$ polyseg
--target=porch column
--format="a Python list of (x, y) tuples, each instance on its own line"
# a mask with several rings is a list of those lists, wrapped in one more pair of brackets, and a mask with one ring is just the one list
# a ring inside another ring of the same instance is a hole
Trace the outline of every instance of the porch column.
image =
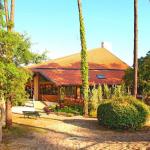
[(39, 75), (37, 73), (34, 77), (34, 99), (37, 100), (39, 99)]
[(77, 89), (76, 98), (79, 99), (80, 97), (80, 87), (77, 87)]

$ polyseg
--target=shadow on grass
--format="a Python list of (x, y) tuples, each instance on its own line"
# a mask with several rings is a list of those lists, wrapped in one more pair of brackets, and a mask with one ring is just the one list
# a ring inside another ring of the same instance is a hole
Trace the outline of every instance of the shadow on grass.
[[(130, 143), (131, 142), (150, 142), (150, 126), (145, 127), (142, 129), (138, 131), (130, 132), (132, 131), (115, 131), (99, 126), (98, 121), (95, 119), (84, 119), (71, 118), (73, 117), (67, 118), (68, 119), (62, 117), (61, 119), (57, 118), (50, 117), (44, 118), (46, 117), (41, 117), (38, 121), (42, 120), (46, 120), (49, 125), (48, 128), (44, 127), (40, 127), (32, 125), (25, 125), (23, 122), (19, 123), (14, 123), (15, 126), (18, 126), (25, 129), (26, 134), (41, 133), (41, 135), (44, 137), (38, 141), (43, 141), (40, 143), (45, 143), (45, 145), (49, 146), (53, 146), (54, 149), (67, 149), (67, 145), (62, 145), (62, 142), (61, 145), (59, 140), (60, 140), (65, 142), (67, 139), (76, 137), (75, 138), (80, 142), (84, 142), (89, 143), (87, 142), (91, 142), (93, 143), (88, 145), (88, 144), (83, 147), (85, 148), (81, 148), (79, 149), (83, 149), (102, 143), (107, 143), (105, 142), (111, 143), (126, 142)], [(65, 130), (58, 131), (54, 129), (51, 129), (50, 126), (51, 120), (56, 120), (56, 126), (61, 122), (79, 127), (78, 131), (72, 132), (74, 133), (65, 132)], [(59, 135), (63, 136), (63, 139), (58, 139), (58, 144), (54, 143), (50, 140), (46, 141), (45, 140), (45, 136), (53, 139), (53, 135), (57, 136), (57, 134), (59, 138)], [(35, 139), (36, 138), (38, 139), (37, 134), (35, 134)], [(70, 140), (70, 144), (74, 141)], [(83, 133), (83, 135), (78, 133)], [(59, 144), (59, 148), (58, 147)]]
[[(42, 130), (45, 132), (49, 132), (51, 133), (64, 135), (66, 138), (73, 137), (75, 137), (83, 140), (88, 142), (93, 141), (97, 142), (95, 143), (112, 142), (137, 142), (146, 141), (150, 141), (150, 127), (145, 127), (145, 129), (142, 129), (138, 131), (132, 132), (124, 131), (120, 132), (109, 130), (105, 128), (99, 126), (97, 121), (95, 120), (91, 120), (73, 119), (74, 120), (68, 119), (70, 120), (64, 120), (63, 122), (78, 126), (85, 128), (85, 127), (92, 130), (86, 131), (89, 132), (89, 136), (80, 136), (76, 134), (69, 133), (58, 131), (56, 131), (52, 129), (27, 125), (15, 123), (15, 124), (20, 125), (26, 127), (32, 128), (35, 131)], [(90, 133), (94, 132), (93, 136), (90, 136)]]
[[(73, 148), (69, 148), (66, 144), (64, 144), (65, 139), (71, 138), (75, 136), (74, 135), (61, 132), (57, 132), (54, 130), (53, 130), (46, 128), (39, 127), (17, 123), (13, 123), (13, 127), (9, 129), (10, 130), (4, 128), (3, 131), (4, 135), (2, 144), (0, 144), (0, 150), (2, 146), (3, 148), (2, 150), (8, 149), (6, 150), (16, 150), (16, 148), (21, 150), (22, 149), (26, 148), (27, 149), (47, 150), (54, 150), (65, 149), (70, 150)], [(50, 139), (52, 139), (54, 134), (60, 134), (65, 138), (60, 140), (58, 137), (55, 142)], [(76, 138), (83, 138), (80, 136), (76, 136)], [(73, 146), (74, 149), (76, 146), (76, 144), (75, 144), (71, 146)], [(48, 134), (50, 132), (52, 133), (49, 135)], [(52, 135), (50, 138), (47, 136), (51, 136), (50, 135)]]

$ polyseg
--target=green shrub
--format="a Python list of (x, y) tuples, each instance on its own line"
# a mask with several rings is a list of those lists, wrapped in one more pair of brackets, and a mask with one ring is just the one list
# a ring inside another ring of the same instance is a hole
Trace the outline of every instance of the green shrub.
[[(94, 87), (96, 86), (94, 86), (91, 92), (91, 96), (90, 101), (89, 105), (90, 103), (89, 107), (90, 105), (89, 109), (89, 113), (91, 117), (95, 117), (97, 116), (95, 114), (97, 113), (97, 109), (99, 104), (98, 97), (98, 90)], [(94, 116), (93, 115), (94, 113)]]
[(111, 90), (106, 83), (105, 85), (104, 83), (104, 91), (103, 95), (104, 93), (104, 98), (107, 99), (109, 99), (111, 96)]
[(129, 95), (126, 90), (125, 84), (120, 84), (122, 85), (118, 85), (111, 89), (113, 90), (112, 94), (113, 93), (112, 97), (120, 97), (124, 96)]
[(98, 120), (101, 125), (106, 126), (110, 128), (119, 129), (134, 129), (141, 128), (145, 123), (150, 112), (148, 106), (142, 102), (130, 96), (124, 96), (126, 97), (113, 98), (115, 99), (103, 101), (99, 106), (97, 112), (97, 116)]
[(63, 112), (68, 114), (77, 115), (82, 115), (83, 111), (81, 107), (79, 106), (64, 106), (66, 107), (56, 110), (54, 111), (57, 112)]
[(97, 92), (99, 104), (103, 99), (102, 96), (103, 94), (102, 87), (99, 83), (97, 91), (98, 90)]

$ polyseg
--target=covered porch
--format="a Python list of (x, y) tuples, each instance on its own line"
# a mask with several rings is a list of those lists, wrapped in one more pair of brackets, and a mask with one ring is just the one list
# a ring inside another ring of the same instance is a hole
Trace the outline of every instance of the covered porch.
[[(81, 91), (81, 86), (79, 85), (58, 85), (53, 81), (49, 79), (48, 79), (39, 73), (35, 73), (33, 77), (33, 80), (29, 83), (27, 85), (26, 89), (31, 98), (33, 98), (35, 100), (46, 101), (51, 102), (55, 102), (60, 103), (61, 101), (66, 105), (80, 104), (82, 105), (83, 103)], [(64, 93), (60, 92), (63, 90), (64, 90)], [(62, 96), (63, 96), (63, 100), (62, 100)]]

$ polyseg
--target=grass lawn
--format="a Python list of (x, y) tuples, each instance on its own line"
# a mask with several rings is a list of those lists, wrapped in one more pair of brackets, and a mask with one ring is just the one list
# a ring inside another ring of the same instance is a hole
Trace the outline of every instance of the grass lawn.
[(150, 148), (150, 122), (148, 122), (145, 128), (139, 131), (133, 132), (125, 132), (114, 131), (103, 128), (99, 126), (97, 120), (92, 118), (84, 118), (80, 116), (69, 117), (59, 116), (52, 114), (46, 117), (42, 117), (38, 119), (31, 119), (25, 118), (21, 115), (13, 114), (13, 122), (14, 120), (13, 128), (9, 131), (5, 129), (3, 130), (4, 134), (3, 138), (3, 142), (0, 146), (0, 150), (44, 150), (71, 149), (69, 150), (76, 149), (93, 149), (91, 150), (100, 149), (111, 149), (115, 150), (130, 149), (142, 149)]

